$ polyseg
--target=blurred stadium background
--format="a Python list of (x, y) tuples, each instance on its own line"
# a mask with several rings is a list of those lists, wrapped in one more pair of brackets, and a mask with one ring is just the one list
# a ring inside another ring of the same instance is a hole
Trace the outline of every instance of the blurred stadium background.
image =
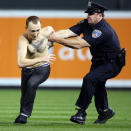
[(54, 64), (50, 65), (52, 66), (50, 77), (45, 83), (41, 84), (40, 89), (79, 89), (77, 90), (40, 90), (38, 91), (34, 109), (33, 114), (27, 126), (14, 126), (12, 123), (15, 118), (19, 112), (19, 108), (20, 90), (11, 90), (14, 88), (20, 89), (20, 70), (17, 65), (17, 40), (19, 35), (25, 31), (25, 20), (28, 16), (32, 15), (36, 15), (40, 17), (42, 21), (42, 25), (45, 26), (49, 25), (53, 26), (55, 30), (64, 29), (68, 28), (86, 17), (86, 15), (84, 12), (87, 6), (88, 0), (21, 0), (23, 1), (15, 0), (1, 0), (0, 3), (0, 90), (0, 112), (0, 131), (22, 131), (31, 130), (33, 131), (38, 130), (43, 131), (50, 130), (54, 131), (57, 130), (88, 130), (92, 131), (99, 130), (103, 131), (107, 130), (122, 131), (126, 131), (131, 130), (131, 101), (130, 97), (131, 95), (131, 91), (127, 90), (123, 91), (124, 89), (131, 89), (131, 50), (131, 46), (130, 42), (131, 38), (131, 0), (94, 0), (94, 1), (104, 5), (109, 8), (109, 12), (105, 12), (105, 18), (112, 26), (116, 31), (119, 37), (122, 49), (124, 46), (127, 50), (126, 65), (123, 69), (121, 73), (115, 78), (108, 81), (106, 85), (108, 89), (121, 89), (122, 91), (117, 90), (108, 90), (109, 97), (109, 101), (110, 105), (114, 108), (117, 114), (110, 122), (105, 125), (98, 126), (91, 123), (97, 118), (96, 112), (94, 106), (91, 106), (88, 112), (87, 123), (85, 126), (79, 125), (74, 124), (68, 121), (70, 117), (74, 112), (74, 104), (78, 96), (82, 81), (83, 76), (89, 71), (90, 66), (91, 62), (90, 61), (91, 57), (90, 52), (88, 48), (80, 50), (74, 50), (61, 46), (57, 44), (51, 51), (55, 54), (57, 58)]
[[(20, 86), (20, 70), (17, 66), (17, 40), (19, 35), (25, 31), (25, 20), (28, 16), (32, 15), (36, 15), (40, 17), (42, 21), (43, 26), (51, 25), (56, 30), (69, 28), (70, 27), (86, 17), (86, 15), (84, 12), (87, 6), (88, 0), (68, 0), (64, 1), (58, 0), (36, 0), (32, 0), (24, 1), (26, 0), (21, 1), (13, 0), (5, 0), (0, 2), (0, 51), (0, 87), (16, 87)], [(53, 51), (57, 58), (56, 62), (52, 65), (52, 69), (50, 77), (45, 83), (40, 86), (53, 87), (73, 87), (77, 88), (81, 87), (82, 78), (89, 70), (91, 62), (90, 61), (91, 57), (89, 49), (76, 50), (78, 51), (74, 50), (58, 45), (56, 45), (53, 50)], [(111, 24), (116, 31), (119, 37), (122, 49), (124, 46), (127, 50), (127, 60), (126, 65), (123, 70), (117, 78), (107, 81), (107, 87), (110, 88), (114, 87), (115, 88), (131, 88), (131, 63), (130, 61), (131, 53), (129, 50), (131, 49), (130, 40), (131, 32), (130, 34), (131, 28), (131, 0), (112, 0), (108, 1), (102, 0), (95, 0), (98, 2), (106, 6), (110, 10), (107, 12), (105, 12), (105, 17), (107, 21)]]

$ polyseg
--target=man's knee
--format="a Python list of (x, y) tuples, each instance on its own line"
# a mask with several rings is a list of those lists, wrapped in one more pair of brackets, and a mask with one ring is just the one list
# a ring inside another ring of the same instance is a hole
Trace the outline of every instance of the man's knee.
[(38, 86), (36, 83), (32, 81), (33, 82), (28, 82), (27, 84), (27, 88), (33, 90), (37, 89), (37, 85)]

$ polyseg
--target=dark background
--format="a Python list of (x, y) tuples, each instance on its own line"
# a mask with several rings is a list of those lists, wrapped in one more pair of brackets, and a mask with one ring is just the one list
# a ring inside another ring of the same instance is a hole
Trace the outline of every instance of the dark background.
[[(0, 0), (0, 9), (32, 9), (45, 10), (49, 9), (50, 10), (85, 10), (87, 6), (88, 0)], [(131, 10), (131, 0), (92, 0), (94, 1), (104, 5), (105, 6), (111, 10)]]

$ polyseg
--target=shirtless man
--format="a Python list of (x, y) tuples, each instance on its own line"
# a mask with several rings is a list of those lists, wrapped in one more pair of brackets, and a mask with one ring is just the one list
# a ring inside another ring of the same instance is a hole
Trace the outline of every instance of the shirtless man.
[[(14, 123), (17, 123), (22, 124), (27, 123), (27, 118), (31, 116), (32, 111), (35, 97), (38, 86), (48, 78), (50, 73), (50, 63), (55, 60), (55, 56), (52, 54), (48, 54), (48, 36), (53, 32), (54, 32), (53, 28), (50, 26), (44, 27), (46, 28), (41, 28), (41, 22), (38, 16), (31, 16), (26, 19), (26, 32), (21, 35), (20, 36), (18, 40), (18, 65), (21, 69), (22, 67), (21, 78), (21, 93), (20, 108), (20, 112), (19, 116), (15, 119)], [(50, 42), (49, 46), (51, 46), (54, 44)]]

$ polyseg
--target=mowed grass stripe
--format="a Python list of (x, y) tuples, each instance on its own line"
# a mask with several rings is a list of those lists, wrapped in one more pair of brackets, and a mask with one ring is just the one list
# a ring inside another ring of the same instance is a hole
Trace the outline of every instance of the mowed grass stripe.
[(122, 131), (126, 131), (131, 130), (131, 104), (130, 100), (131, 92), (129, 91), (108, 91), (109, 97), (109, 105), (116, 111), (116, 115), (104, 125), (96, 125), (92, 124), (93, 122), (97, 117), (97, 113), (94, 106), (94, 100), (92, 100), (92, 104), (90, 106), (88, 111), (87, 112), (87, 118), (86, 125), (81, 125), (75, 124), (69, 121), (71, 115), (75, 114), (76, 113), (74, 105), (76, 101), (79, 94), (79, 90), (38, 90), (34, 106), (34, 109), (31, 118), (28, 119), (28, 123), (25, 125), (14, 125), (13, 122), (19, 112), (19, 108), (20, 104), (19, 105), (20, 95), (20, 90), (0, 90), (0, 131), (60, 131), (89, 131)]
[[(33, 114), (31, 118), (31, 119), (36, 118), (70, 118), (70, 114), (66, 113), (65, 115), (65, 113), (63, 114), (59, 113), (61, 114), (56, 113), (58, 114), (52, 113), (51, 114), (49, 113), (50, 114), (46, 113), (38, 114), (40, 113), (36, 114)], [(6, 114), (0, 114), (0, 118), (13, 118), (11, 117), (15, 118), (13, 117), (18, 115), (15, 113), (11, 114), (13, 113), (9, 114), (10, 113)], [(112, 120), (115, 119), (116, 121), (120, 120), (118, 121), (123, 121), (128, 120), (126, 121), (131, 121), (131, 118), (129, 117), (125, 119), (121, 119), (121, 116), (116, 116), (118, 117), (114, 116), (116, 117), (112, 118)], [(96, 117), (97, 116), (89, 115), (88, 114), (87, 119), (95, 119)]]

